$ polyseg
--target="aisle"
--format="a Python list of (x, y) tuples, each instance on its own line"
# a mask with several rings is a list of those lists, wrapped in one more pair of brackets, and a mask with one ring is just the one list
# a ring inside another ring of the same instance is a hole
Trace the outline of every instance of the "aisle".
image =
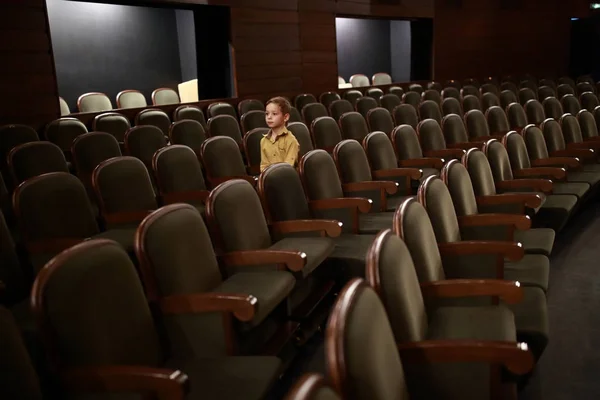
[(588, 206), (560, 235), (555, 246), (555, 251), (552, 256), (548, 302), (550, 318), (550, 342), (539, 363), (537, 373), (520, 397), (521, 400), (563, 400), (600, 398), (600, 381), (598, 374), (600, 367), (600, 203)]

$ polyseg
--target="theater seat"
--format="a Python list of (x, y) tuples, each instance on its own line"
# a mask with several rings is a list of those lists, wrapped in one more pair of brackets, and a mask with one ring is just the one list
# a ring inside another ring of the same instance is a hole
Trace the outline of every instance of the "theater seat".
[(180, 103), (180, 99), (178, 93), (174, 90), (170, 88), (158, 88), (152, 92), (152, 101), (153, 105), (162, 105), (175, 104)]

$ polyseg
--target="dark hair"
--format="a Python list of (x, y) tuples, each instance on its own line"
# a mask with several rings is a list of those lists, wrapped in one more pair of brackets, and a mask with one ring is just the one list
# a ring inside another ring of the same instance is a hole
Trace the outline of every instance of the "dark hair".
[(286, 114), (290, 114), (291, 110), (291, 105), (289, 101), (284, 97), (279, 96), (269, 99), (265, 105), (274, 104), (278, 105), (281, 111), (284, 115)]

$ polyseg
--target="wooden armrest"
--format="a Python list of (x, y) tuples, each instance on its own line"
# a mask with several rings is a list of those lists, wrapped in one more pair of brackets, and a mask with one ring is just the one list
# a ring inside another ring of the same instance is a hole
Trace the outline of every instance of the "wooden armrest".
[(273, 232), (284, 234), (286, 233), (305, 232), (318, 231), (325, 232), (328, 237), (336, 237), (341, 234), (343, 223), (335, 220), (328, 220), (316, 219), (314, 220), (295, 220), (272, 222), (271, 227)]
[(435, 157), (424, 157), (424, 158), (401, 160), (398, 161), (398, 166), (402, 168), (407, 167), (418, 168), (427, 167), (441, 170), (445, 164), (445, 160), (443, 158)]
[(421, 289), (424, 296), (431, 296), (443, 298), (471, 297), (486, 296), (499, 296), (505, 303), (512, 304), (516, 304), (522, 301), (523, 293), (519, 282), (494, 279), (454, 279), (421, 283)]
[(482, 142), (476, 141), (474, 142), (466, 142), (447, 144), (447, 147), (451, 149), (459, 149), (468, 150), (472, 148), (477, 148), (481, 150), (486, 142), (480, 141)]
[(568, 149), (559, 150), (555, 151), (550, 154), (551, 157), (574, 157), (583, 160), (592, 160), (596, 158), (595, 151), (587, 147), (585, 148), (575, 147), (578, 145), (589, 146), (585, 143), (572, 143), (567, 145)]
[(159, 301), (161, 311), (165, 314), (186, 314), (216, 312), (225, 312), (232, 313), (238, 320), (246, 322), (252, 320), (255, 314), (258, 301), (256, 297), (246, 294), (238, 294), (216, 293), (207, 292), (205, 293), (199, 293), (183, 295), (174, 295), (161, 298)]
[(503, 194), (492, 195), (486, 196), (477, 196), (476, 199), (478, 205), (491, 205), (512, 204), (517, 203), (527, 207), (534, 208), (541, 206), (542, 200), (540, 196), (534, 193), (505, 193)]
[(226, 266), (246, 266), (272, 264), (282, 264), (292, 271), (301, 271), (304, 266), (306, 265), (307, 257), (304, 252), (284, 250), (246, 250), (244, 251), (236, 251), (225, 253), (219, 257)]
[(26, 248), (27, 252), (31, 254), (50, 253), (54, 253), (58, 254), (64, 250), (69, 248), (82, 242), (86, 239), (82, 238), (51, 238), (53, 239), (48, 239), (29, 241), (26, 242)]
[(213, 186), (216, 186), (224, 182), (231, 180), (238, 179), (245, 180), (254, 186), (256, 186), (258, 179), (257, 177), (244, 175), (243, 176), (239, 176), (219, 177), (210, 177), (209, 180)]
[(590, 142), (591, 141), (585, 142), (586, 141), (582, 142), (572, 143), (567, 143), (566, 146), (568, 150), (579, 150), (588, 151), (594, 154), (595, 157), (595, 151), (600, 150), (600, 143), (592, 141)]
[(467, 339), (456, 339), (454, 340), (433, 340), (398, 344), (399, 353), (403, 363), (468, 362), (487, 362), (493, 364), (500, 364), (513, 373), (518, 374), (524, 374), (530, 371), (534, 364), (534, 358), (526, 343), (491, 341), (482, 341)]
[(189, 383), (187, 375), (178, 370), (174, 370), (141, 366), (118, 366), (81, 367), (61, 373), (61, 378), (69, 390), (96, 392), (124, 392), (153, 393), (161, 400), (183, 400), (189, 389)]
[(524, 249), (520, 243), (507, 241), (459, 241), (461, 242), (443, 243), (438, 243), (438, 248), (442, 256), (482, 255), (501, 255), (505, 258), (511, 261), (517, 261), (523, 258), (524, 254)]
[(118, 224), (137, 223), (141, 222), (145, 217), (153, 211), (149, 210), (147, 211), (136, 211), (120, 212), (106, 213), (102, 214), (105, 221), (108, 225)]
[(537, 191), (545, 193), (552, 193), (553, 187), (553, 182), (548, 179), (513, 179), (511, 180), (500, 181), (495, 183), (496, 188), (500, 190), (509, 190), (522, 189), (527, 188), (533, 191)]
[(476, 215), (460, 216), (458, 218), (458, 222), (461, 227), (476, 226), (486, 226), (509, 225), (519, 230), (526, 230), (531, 228), (531, 221), (530, 217), (526, 215), (493, 213), (485, 213)]
[(309, 201), (309, 205), (313, 210), (326, 209), (353, 208), (357, 210), (362, 213), (366, 213), (370, 211), (372, 203), (372, 200), (364, 198), (349, 197), (345, 198), (333, 198), (329, 199), (313, 200)]
[(197, 202), (206, 203), (208, 197), (211, 191), (205, 190), (199, 190), (197, 191), (178, 192), (170, 193), (166, 193), (161, 195), (162, 200), (163, 204), (183, 203), (197, 201)]
[(531, 165), (535, 167), (554, 166), (566, 166), (570, 168), (577, 168), (581, 166), (581, 164), (578, 158), (568, 157), (549, 157), (549, 158), (534, 160), (531, 161)]
[(437, 157), (453, 159), (458, 159), (460, 160), (465, 153), (465, 151), (461, 149), (442, 149), (438, 150), (431, 150), (424, 152), (425, 156), (430, 157)]
[(517, 178), (524, 177), (539, 176), (543, 176), (554, 179), (561, 180), (566, 179), (566, 171), (564, 168), (552, 167), (538, 167), (534, 168), (528, 168), (513, 170), (513, 175)]
[(396, 168), (392, 169), (387, 169), (375, 171), (372, 172), (373, 177), (377, 179), (388, 178), (398, 178), (405, 177), (409, 178), (413, 180), (417, 180), (421, 178), (422, 174), (422, 170), (415, 168)]
[(397, 192), (398, 188), (397, 182), (389, 181), (364, 181), (362, 182), (356, 182), (346, 183), (342, 184), (342, 189), (345, 193), (348, 192), (352, 192), (374, 190), (379, 190), (384, 191), (389, 194), (393, 194)]

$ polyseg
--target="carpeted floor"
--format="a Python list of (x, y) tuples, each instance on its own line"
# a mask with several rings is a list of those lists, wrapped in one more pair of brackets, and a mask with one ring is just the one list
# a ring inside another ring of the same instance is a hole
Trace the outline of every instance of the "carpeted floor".
[[(571, 221), (568, 226), (557, 238), (551, 260), (550, 288), (548, 294), (548, 303), (550, 318), (550, 342), (526, 388), (520, 393), (519, 400), (555, 400), (600, 399), (600, 203), (586, 205), (584, 210)], [(306, 345), (290, 370), (282, 380), (282, 388), (288, 389), (304, 372), (316, 372), (325, 374), (325, 362), (323, 336), (318, 334)]]

